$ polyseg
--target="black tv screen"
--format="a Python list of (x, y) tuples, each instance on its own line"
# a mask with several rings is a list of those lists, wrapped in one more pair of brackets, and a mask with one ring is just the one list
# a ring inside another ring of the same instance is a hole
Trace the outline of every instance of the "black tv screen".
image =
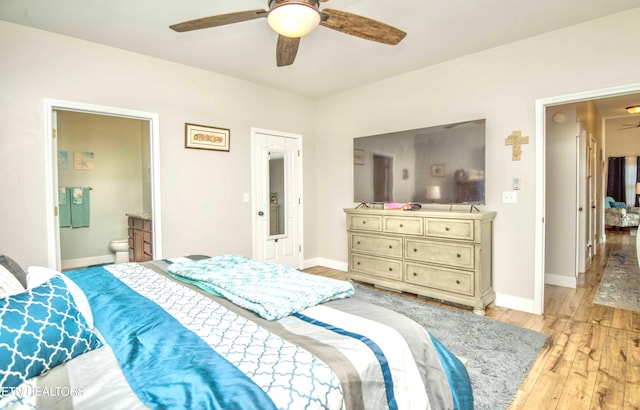
[(401, 203), (468, 204), (485, 204), (485, 150), (486, 128), (484, 119), (476, 120), (384, 134), (354, 138), (354, 202), (363, 203), (384, 203), (397, 202)]

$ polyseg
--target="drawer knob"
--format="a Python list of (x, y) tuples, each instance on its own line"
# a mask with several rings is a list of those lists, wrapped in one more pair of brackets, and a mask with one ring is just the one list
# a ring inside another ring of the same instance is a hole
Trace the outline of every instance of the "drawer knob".
[(398, 225), (402, 228), (403, 226), (403, 224)]
[(359, 241), (357, 241), (357, 244), (359, 245), (362, 243)]
[(390, 272), (393, 271), (393, 270), (390, 266), (388, 269)]
[(360, 265), (362, 263), (358, 262), (357, 261), (357, 265)]
[(456, 280), (456, 284), (460, 284), (461, 283), (460, 280)]
[(362, 221), (362, 224), (366, 224), (366, 221)]
[(450, 229), (447, 225), (445, 228), (446, 231), (449, 231)]
[(455, 255), (459, 258), (462, 256), (460, 255), (462, 254), (458, 253)]
[(389, 245), (389, 249), (392, 249), (392, 245)]
[(417, 273), (415, 272), (413, 272), (413, 276), (417, 276)]

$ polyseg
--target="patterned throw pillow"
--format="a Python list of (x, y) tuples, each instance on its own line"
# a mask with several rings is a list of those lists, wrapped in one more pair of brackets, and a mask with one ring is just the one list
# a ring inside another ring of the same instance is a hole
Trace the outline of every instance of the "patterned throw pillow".
[(101, 340), (88, 326), (84, 318), (78, 310), (64, 280), (57, 275), (40, 286), (0, 300), (0, 388), (16, 387), (27, 379), (34, 377), (81, 354), (102, 346)]
[(20, 282), (13, 276), (13, 274), (2, 265), (0, 263), (0, 297), (5, 297), (18, 293), (25, 291)]

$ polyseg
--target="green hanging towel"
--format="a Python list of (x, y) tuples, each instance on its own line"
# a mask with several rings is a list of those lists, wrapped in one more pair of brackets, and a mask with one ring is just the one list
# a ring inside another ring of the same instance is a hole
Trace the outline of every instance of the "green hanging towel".
[(70, 189), (62, 187), (58, 189), (59, 226), (62, 227), (71, 227), (71, 212), (69, 196), (70, 196)]
[(85, 227), (89, 227), (90, 221), (90, 201), (89, 188), (74, 187), (70, 189), (71, 226), (74, 228)]

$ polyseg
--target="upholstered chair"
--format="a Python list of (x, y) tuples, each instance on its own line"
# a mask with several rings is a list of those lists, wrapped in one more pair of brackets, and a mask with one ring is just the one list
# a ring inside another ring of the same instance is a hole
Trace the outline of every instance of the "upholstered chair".
[(629, 209), (623, 202), (616, 202), (612, 197), (605, 197), (605, 225), (609, 226), (622, 228), (627, 227), (637, 227), (640, 223), (640, 208), (633, 208)]

